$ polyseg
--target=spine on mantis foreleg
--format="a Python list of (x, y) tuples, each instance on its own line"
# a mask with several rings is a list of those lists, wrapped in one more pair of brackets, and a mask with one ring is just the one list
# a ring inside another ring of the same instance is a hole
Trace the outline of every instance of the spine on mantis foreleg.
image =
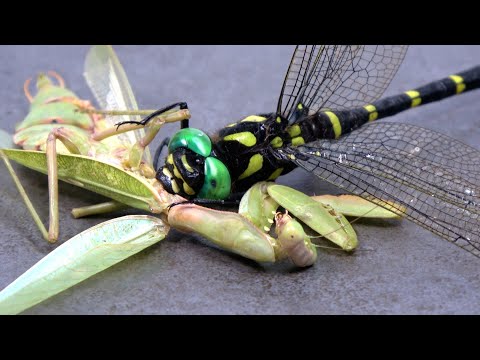
[(36, 94), (32, 96), (28, 88), (30, 83), (30, 79), (25, 82), (24, 88), (25, 94), (30, 103), (30, 110), (27, 116), (17, 125), (14, 140), (15, 144), (20, 146), (27, 150), (33, 150), (46, 151), (46, 140), (49, 133), (55, 128), (62, 127), (73, 136), (88, 142), (88, 135), (95, 130), (99, 119), (97, 115), (92, 115), (79, 111), (83, 109), (94, 109), (88, 101), (82, 100), (73, 92), (65, 88), (63, 79), (57, 73), (51, 72), (48, 74), (57, 79), (58, 84), (54, 84), (52, 78), (45, 74), (38, 75), (36, 84), (37, 90)]

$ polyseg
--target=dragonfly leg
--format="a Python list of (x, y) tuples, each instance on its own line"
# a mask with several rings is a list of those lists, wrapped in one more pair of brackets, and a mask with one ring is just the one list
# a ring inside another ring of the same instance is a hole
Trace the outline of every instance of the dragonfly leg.
[(74, 218), (78, 218), (95, 215), (108, 213), (113, 212), (127, 208), (128, 206), (119, 202), (115, 201), (106, 202), (94, 205), (76, 208), (72, 209), (72, 214)]
[(164, 138), (161, 143), (156, 150), (154, 155), (153, 162), (153, 166), (155, 171), (158, 171), (159, 167), (158, 165), (159, 159), (164, 148), (169, 145), (170, 139), (169, 137), (166, 138)]
[[(144, 125), (134, 123), (123, 125), (121, 122), (117, 127), (113, 127), (97, 132), (92, 135), (92, 139), (96, 141), (101, 141), (109, 137), (118, 135), (126, 132), (138, 130), (140, 128)], [(156, 118), (154, 122), (159, 120), (162, 124), (167, 123), (171, 123), (181, 121), (190, 118), (190, 113), (188, 109), (184, 110), (168, 111), (160, 115), (155, 116)], [(114, 111), (115, 115), (125, 115), (124, 112), (118, 112)], [(147, 125), (149, 126), (155, 125), (151, 123)]]
[[(117, 123), (117, 128), (127, 124), (132, 124), (144, 126), (148, 124), (151, 120), (159, 116), (163, 115), (169, 111), (178, 107), (181, 110), (188, 110), (188, 106), (186, 102), (179, 102), (167, 106), (165, 107), (155, 111), (140, 121), (128, 121)], [(185, 127), (188, 127), (188, 122), (187, 122)], [(182, 121), (182, 129), (184, 123)]]
[[(128, 157), (128, 165), (133, 169), (139, 168), (141, 161), (142, 157), (146, 147), (150, 144), (157, 135), (160, 130), (165, 123), (169, 120), (168, 122), (176, 121), (180, 120), (183, 128), (185, 120), (188, 128), (188, 117), (179, 117), (175, 118), (172, 116), (168, 117), (158, 117), (161, 115), (157, 114), (149, 124), (149, 126), (144, 137), (140, 139), (134, 144), (130, 150)], [(179, 111), (179, 113), (188, 111), (187, 103), (180, 103), (179, 107), (184, 108)], [(171, 109), (167, 107), (169, 110)]]

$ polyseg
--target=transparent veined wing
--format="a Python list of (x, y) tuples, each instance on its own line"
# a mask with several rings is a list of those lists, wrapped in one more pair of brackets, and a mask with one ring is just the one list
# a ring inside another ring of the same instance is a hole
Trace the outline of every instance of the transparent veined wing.
[[(287, 147), (279, 152), (298, 165), (321, 178), (339, 187), (399, 214), (437, 234), (480, 258), (480, 151), (440, 133), (413, 125), (396, 123), (373, 123), (360, 128), (336, 140), (318, 140), (299, 147)], [(392, 209), (390, 201), (396, 204)]]
[(278, 102), (277, 112), (290, 120), (300, 102), (307, 107), (311, 113), (325, 109), (336, 110), (346, 109), (364, 105), (372, 102), (381, 97), (395, 75), (405, 56), (408, 46), (402, 45), (297, 45), (291, 60)]
[[(86, 81), (102, 110), (138, 110), (138, 106), (131, 87), (125, 72), (116, 54), (111, 46), (99, 45), (92, 47), (87, 54), (84, 67), (84, 74)], [(126, 144), (131, 145), (144, 135), (144, 129), (139, 130), (118, 135), (119, 139)], [(123, 116), (107, 116), (106, 120), (113, 126), (117, 123), (125, 121), (140, 121), (140, 116), (121, 115)], [(144, 156), (145, 161), (151, 164), (151, 155), (147, 147)]]

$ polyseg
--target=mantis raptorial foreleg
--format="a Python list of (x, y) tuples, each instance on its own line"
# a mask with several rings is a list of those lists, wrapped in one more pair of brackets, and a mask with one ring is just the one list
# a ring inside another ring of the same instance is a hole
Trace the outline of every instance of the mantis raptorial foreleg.
[[(240, 202), (239, 213), (219, 211), (188, 203), (174, 206), (169, 210), (168, 221), (171, 226), (183, 231), (200, 234), (214, 244), (222, 248), (259, 262), (274, 262), (288, 257), (296, 266), (303, 267), (312, 265), (317, 259), (316, 248), (298, 220), (305, 224), (317, 233), (336, 244), (346, 251), (353, 251), (358, 244), (356, 235), (351, 225), (342, 214), (331, 206), (321, 203), (294, 189), (272, 183), (260, 182), (248, 190)], [(342, 209), (351, 213), (365, 211), (377, 206), (357, 197), (349, 196), (343, 204), (340, 198), (331, 199), (342, 205)], [(376, 217), (391, 218), (393, 214), (384, 209), (376, 209)], [(270, 235), (273, 224), (277, 238)], [(285, 213), (277, 212), (280, 206), (285, 209)], [(287, 213), (294, 214), (295, 219)]]
[[(353, 250), (357, 244), (356, 235), (347, 221), (338, 214), (326, 211), (323, 205), (304, 195), (298, 199), (299, 192), (290, 188), (269, 183), (262, 182), (253, 186), (242, 198), (239, 213), (222, 212), (197, 206), (192, 204), (181, 204), (173, 207), (169, 212), (168, 220), (170, 225), (180, 230), (198, 233), (218, 246), (230, 251), (259, 262), (274, 262), (288, 257), (298, 266), (310, 266), (316, 261), (316, 249), (298, 222), (286, 214), (276, 212), (280, 204), (289, 211), (293, 212), (311, 227), (339, 245), (346, 250)], [(275, 219), (277, 222), (275, 228), (277, 239), (269, 235), (270, 231)]]

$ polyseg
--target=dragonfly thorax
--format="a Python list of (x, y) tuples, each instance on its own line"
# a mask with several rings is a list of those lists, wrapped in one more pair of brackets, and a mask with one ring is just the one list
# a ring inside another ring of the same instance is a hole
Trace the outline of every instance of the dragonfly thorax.
[(238, 122), (228, 125), (219, 131), (214, 137), (214, 146), (217, 157), (229, 168), (232, 181), (232, 193), (242, 193), (248, 190), (251, 186), (260, 181), (273, 181), (279, 176), (287, 173), (295, 167), (291, 162), (287, 162), (277, 156), (277, 149), (281, 148), (290, 142), (291, 137), (287, 131), (288, 121), (283, 117), (275, 113), (249, 115)]

